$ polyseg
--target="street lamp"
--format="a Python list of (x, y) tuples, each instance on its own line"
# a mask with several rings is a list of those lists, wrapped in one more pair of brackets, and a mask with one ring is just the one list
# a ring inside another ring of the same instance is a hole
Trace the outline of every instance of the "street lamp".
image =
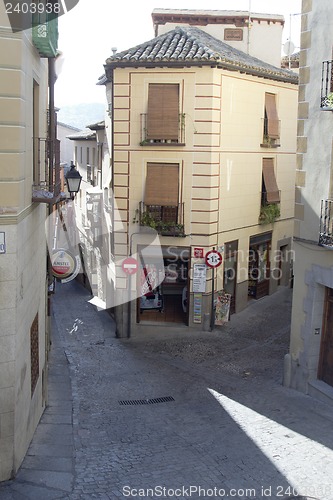
[(68, 190), (71, 195), (72, 199), (74, 198), (74, 194), (78, 193), (79, 189), (80, 189), (80, 185), (82, 178), (80, 174), (76, 169), (74, 164), (72, 160), (71, 162), (70, 169), (65, 176), (66, 181)]

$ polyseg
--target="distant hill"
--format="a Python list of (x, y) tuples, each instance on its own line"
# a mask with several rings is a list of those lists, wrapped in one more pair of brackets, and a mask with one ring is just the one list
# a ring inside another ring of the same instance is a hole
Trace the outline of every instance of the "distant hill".
[(58, 121), (63, 123), (77, 128), (81, 130), (87, 127), (87, 125), (98, 122), (104, 120), (105, 116), (106, 104), (100, 103), (83, 103), (79, 104), (61, 107), (57, 113)]

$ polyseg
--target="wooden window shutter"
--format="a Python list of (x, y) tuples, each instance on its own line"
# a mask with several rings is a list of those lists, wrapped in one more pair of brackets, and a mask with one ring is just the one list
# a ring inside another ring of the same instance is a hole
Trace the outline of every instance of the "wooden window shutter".
[(169, 140), (178, 141), (179, 121), (179, 84), (149, 84), (148, 101), (147, 126), (147, 132), (146, 136), (148, 140)]
[(267, 135), (273, 139), (279, 139), (279, 120), (276, 107), (276, 102), (274, 94), (266, 93), (265, 96), (265, 107), (267, 118)]
[(263, 177), (265, 185), (267, 198), (268, 203), (280, 203), (280, 196), (275, 176), (273, 158), (267, 158), (263, 160)]
[(147, 174), (145, 192), (145, 204), (148, 205), (171, 206), (178, 206), (179, 180), (179, 164), (174, 164), (148, 163), (147, 168)]

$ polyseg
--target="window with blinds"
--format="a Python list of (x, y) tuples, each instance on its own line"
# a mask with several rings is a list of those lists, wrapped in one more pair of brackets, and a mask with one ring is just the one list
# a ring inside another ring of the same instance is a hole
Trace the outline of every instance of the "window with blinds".
[(157, 220), (165, 222), (172, 222), (177, 223), (178, 214), (179, 192), (179, 164), (159, 163), (147, 163), (147, 172), (144, 202), (150, 214)]
[(149, 141), (163, 142), (164, 141), (179, 142), (179, 84), (159, 84), (151, 83), (149, 84), (148, 97), (148, 106), (146, 128), (146, 139)]
[(279, 146), (280, 134), (280, 121), (278, 115), (276, 103), (276, 98), (275, 94), (265, 93), (265, 113), (264, 122), (263, 145), (273, 147)]
[(274, 170), (274, 165), (273, 158), (263, 158), (262, 181), (262, 205), (269, 204), (275, 204), (280, 203), (280, 194), (277, 183)]

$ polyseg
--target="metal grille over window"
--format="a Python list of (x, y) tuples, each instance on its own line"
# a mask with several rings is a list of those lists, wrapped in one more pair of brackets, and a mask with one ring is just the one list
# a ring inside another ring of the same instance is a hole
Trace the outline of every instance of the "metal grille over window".
[(333, 61), (324, 61), (322, 64), (322, 71), (321, 94), (321, 108), (325, 110), (333, 110)]
[(39, 376), (39, 331), (38, 312), (32, 324), (30, 331), (30, 339), (31, 361), (31, 395), (33, 395)]

